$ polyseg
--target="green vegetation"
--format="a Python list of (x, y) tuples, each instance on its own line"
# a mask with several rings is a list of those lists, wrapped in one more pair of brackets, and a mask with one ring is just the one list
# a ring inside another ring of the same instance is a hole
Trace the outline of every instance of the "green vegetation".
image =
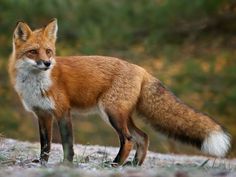
[[(58, 18), (59, 29), (57, 49), (58, 55), (109, 55), (125, 59), (144, 67), (161, 80), (183, 100), (197, 109), (209, 114), (226, 127), (234, 138), (236, 134), (235, 126), (236, 122), (236, 54), (235, 50), (236, 32), (236, 3), (232, 0), (195, 0), (191, 1), (185, 0), (142, 0), (134, 1), (118, 0), (82, 0), (78, 1), (72, 0), (49, 0), (45, 1), (37, 0), (0, 0), (0, 132), (7, 137), (28, 140), (38, 140), (36, 121), (31, 119), (32, 115), (25, 113), (21, 104), (9, 84), (7, 72), (7, 61), (11, 51), (12, 34), (17, 21), (23, 20), (29, 23), (32, 27), (36, 28), (45, 24), (53, 17)], [(119, 145), (114, 140), (115, 135), (111, 129), (95, 116), (90, 119), (75, 119), (74, 129), (76, 142), (107, 145)], [(193, 149), (156, 135), (152, 130), (143, 123), (138, 121), (139, 127), (141, 127), (151, 135), (151, 149), (160, 152), (167, 152), (192, 153)], [(236, 155), (236, 145), (234, 141), (231, 156)], [(57, 135), (54, 140), (58, 140)]]

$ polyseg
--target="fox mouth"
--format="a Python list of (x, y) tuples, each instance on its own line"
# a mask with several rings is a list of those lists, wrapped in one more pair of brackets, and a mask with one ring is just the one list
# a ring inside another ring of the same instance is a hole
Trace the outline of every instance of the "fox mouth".
[(43, 66), (39, 65), (41, 66), (37, 65), (34, 65), (34, 69), (35, 68), (41, 71), (46, 71), (50, 69), (51, 69), (50, 65), (49, 67)]

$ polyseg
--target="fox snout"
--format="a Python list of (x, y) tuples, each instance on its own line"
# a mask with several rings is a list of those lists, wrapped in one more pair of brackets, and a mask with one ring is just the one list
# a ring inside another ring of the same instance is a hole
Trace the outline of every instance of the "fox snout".
[(46, 67), (50, 67), (51, 63), (51, 61), (49, 60), (45, 60), (39, 59), (41, 60), (37, 60), (36, 63), (38, 65), (45, 65)]
[(40, 70), (44, 70), (45, 71), (51, 68), (52, 64), (52, 59), (45, 60), (41, 59), (39, 59), (35, 61), (36, 65), (35, 67)]

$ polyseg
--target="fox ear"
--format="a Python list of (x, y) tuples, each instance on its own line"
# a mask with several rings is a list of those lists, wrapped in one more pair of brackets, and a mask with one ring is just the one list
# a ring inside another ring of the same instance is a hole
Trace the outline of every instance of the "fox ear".
[(58, 29), (57, 20), (55, 17), (48, 25), (47, 24), (44, 30), (44, 33), (46, 37), (55, 42), (57, 37), (57, 33)]
[(18, 39), (24, 41), (26, 41), (29, 37), (31, 33), (32, 32), (30, 28), (26, 23), (22, 22), (18, 22), (16, 27), (14, 31), (14, 39)]

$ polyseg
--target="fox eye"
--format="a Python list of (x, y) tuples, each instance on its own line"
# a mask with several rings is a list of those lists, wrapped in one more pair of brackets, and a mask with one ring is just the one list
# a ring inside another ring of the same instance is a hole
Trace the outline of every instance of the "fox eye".
[(30, 50), (29, 49), (28, 53), (34, 55), (38, 54), (38, 51), (34, 49)]
[(52, 54), (52, 50), (50, 49), (46, 49), (46, 54), (48, 55)]

